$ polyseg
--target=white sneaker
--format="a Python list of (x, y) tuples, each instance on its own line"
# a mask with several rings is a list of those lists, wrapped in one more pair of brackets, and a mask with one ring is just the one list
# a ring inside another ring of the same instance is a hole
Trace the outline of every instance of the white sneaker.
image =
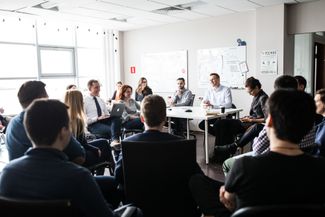
[(115, 150), (121, 150), (121, 144), (119, 140), (113, 140), (110, 144), (111, 147)]

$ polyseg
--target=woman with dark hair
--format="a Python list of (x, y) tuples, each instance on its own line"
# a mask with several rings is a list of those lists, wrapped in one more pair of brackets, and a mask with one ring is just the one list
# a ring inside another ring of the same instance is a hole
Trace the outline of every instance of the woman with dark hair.
[[(249, 142), (257, 136), (259, 132), (263, 129), (263, 124), (267, 115), (265, 106), (268, 96), (261, 87), (261, 84), (259, 80), (253, 77), (249, 77), (245, 83), (245, 88), (248, 94), (254, 97), (253, 98), (251, 105), (250, 111), (248, 116), (243, 117), (238, 120), (236, 119), (229, 119), (217, 120), (214, 125), (216, 134), (216, 142), (215, 151), (223, 153), (227, 156), (231, 155), (235, 153), (238, 147), (243, 147)], [(237, 142), (233, 142), (235, 137), (239, 134), (244, 134)]]
[(147, 79), (143, 77), (141, 77), (138, 83), (138, 86), (135, 92), (135, 99), (136, 101), (140, 101), (141, 102), (145, 96), (153, 94), (152, 89), (149, 87), (147, 83)]
[(122, 126), (126, 129), (143, 129), (145, 125), (141, 122), (140, 117), (140, 112), (139, 114), (140, 107), (139, 103), (135, 101), (135, 100), (131, 98), (132, 92), (132, 87), (128, 85), (123, 85), (120, 89), (118, 98), (121, 102), (125, 104), (125, 109), (122, 115)]

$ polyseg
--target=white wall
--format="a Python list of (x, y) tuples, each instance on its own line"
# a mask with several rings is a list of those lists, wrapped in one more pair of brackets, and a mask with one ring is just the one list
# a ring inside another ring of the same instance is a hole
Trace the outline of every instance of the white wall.
[(289, 34), (306, 33), (316, 32), (321, 31), (325, 31), (325, 12), (324, 14), (325, 8), (325, 1), (321, 0), (322, 1), (318, 1), (305, 3), (294, 5), (290, 5), (289, 8), (289, 27), (288, 32)]
[[(172, 51), (184, 49), (188, 49), (188, 83), (189, 87), (197, 97), (204, 95), (205, 89), (198, 88), (197, 59), (197, 50), (204, 48), (226, 47), (237, 46), (237, 38), (247, 41), (247, 59), (249, 70), (248, 76), (255, 76), (255, 59), (256, 55), (255, 34), (255, 12), (251, 12), (241, 13), (194, 21), (183, 23), (172, 24), (163, 26), (125, 32), (123, 36), (124, 58), (124, 81), (129, 84), (135, 87), (141, 75), (141, 55), (145, 53), (154, 52)], [(243, 90), (232, 90), (233, 96), (233, 101), (237, 106), (246, 109), (243, 114), (247, 114), (251, 103), (251, 97)], [(136, 74), (130, 74), (129, 70), (131, 66), (136, 66)], [(160, 93), (163, 95), (168, 93)], [(175, 87), (176, 89), (176, 80)]]

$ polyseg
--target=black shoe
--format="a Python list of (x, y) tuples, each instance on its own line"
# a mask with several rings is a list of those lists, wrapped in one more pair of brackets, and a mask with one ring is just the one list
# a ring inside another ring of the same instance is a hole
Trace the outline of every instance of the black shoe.
[(234, 155), (236, 152), (238, 145), (237, 147), (236, 143), (232, 143), (227, 145), (221, 146), (215, 146), (215, 151), (218, 153), (227, 153), (229, 155)]

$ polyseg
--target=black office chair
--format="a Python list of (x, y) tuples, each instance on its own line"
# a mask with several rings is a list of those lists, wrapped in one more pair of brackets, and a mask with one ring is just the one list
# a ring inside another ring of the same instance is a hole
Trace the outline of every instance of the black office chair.
[(177, 140), (179, 141), (149, 142), (130, 142), (122, 141), (123, 166), (124, 174), (124, 186), (126, 197), (126, 202), (134, 204), (142, 210), (145, 217), (174, 217), (178, 216), (195, 217), (200, 216), (198, 212), (197, 207), (191, 195), (188, 185), (189, 179), (196, 171), (196, 140)]
[(121, 138), (122, 140), (131, 135), (138, 134), (136, 133), (141, 133), (145, 130), (143, 129), (130, 129), (122, 128), (121, 133)]
[(231, 216), (232, 217), (324, 217), (325, 215), (325, 206), (320, 204), (284, 204), (280, 205), (269, 205), (249, 207), (245, 207), (238, 210), (234, 212)]
[(69, 200), (36, 200), (20, 199), (16, 199), (0, 196), (0, 211), (2, 217), (19, 217), (23, 216), (44, 217), (69, 217), (78, 216), (78, 212), (72, 208), (71, 204)]

